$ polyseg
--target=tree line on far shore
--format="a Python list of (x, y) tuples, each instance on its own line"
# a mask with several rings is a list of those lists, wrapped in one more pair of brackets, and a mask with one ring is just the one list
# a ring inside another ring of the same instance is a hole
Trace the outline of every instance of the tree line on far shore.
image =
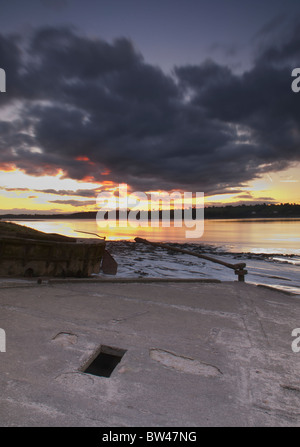
[[(298, 204), (283, 203), (279, 204), (272, 204), (262, 203), (264, 204), (237, 205), (215, 206), (205, 207), (204, 214), (205, 219), (228, 219), (251, 218), (300, 218), (300, 205)], [(88, 212), (67, 213), (45, 214), (23, 214), (4, 214), (0, 215), (0, 219), (71, 219), (96, 219), (97, 211), (90, 211)], [(174, 210), (170, 210), (170, 220), (174, 219)], [(196, 217), (196, 211), (193, 207), (192, 212), (193, 219)], [(162, 218), (162, 212), (159, 210), (159, 217)], [(116, 217), (118, 220), (118, 209), (116, 212)], [(149, 210), (149, 220), (151, 215)], [(182, 217), (184, 211), (182, 209)]]

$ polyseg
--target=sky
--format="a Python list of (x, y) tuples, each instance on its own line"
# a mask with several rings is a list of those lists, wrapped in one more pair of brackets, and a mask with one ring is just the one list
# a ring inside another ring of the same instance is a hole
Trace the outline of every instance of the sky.
[(0, 66), (6, 73), (6, 91), (0, 93), (0, 213), (48, 212), (52, 213), (97, 210), (96, 196), (104, 191), (115, 191), (120, 184), (127, 184), (129, 192), (174, 191), (204, 192), (206, 206), (247, 203), (300, 203), (299, 175), (300, 171), (300, 95), (291, 90), (292, 69), (300, 66), (300, 3), (294, 0), (256, 0), (248, 1), (226, 0), (59, 0), (12, 0), (1, 5), (0, 26)]

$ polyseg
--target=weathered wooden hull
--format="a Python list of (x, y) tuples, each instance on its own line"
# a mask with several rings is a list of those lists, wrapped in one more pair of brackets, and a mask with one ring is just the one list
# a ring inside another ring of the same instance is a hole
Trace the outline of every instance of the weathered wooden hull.
[(19, 237), (3, 236), (0, 235), (0, 276), (23, 277), (49, 276), (54, 277), (87, 277), (94, 273), (99, 273), (105, 248), (105, 242), (101, 240), (76, 240), (70, 238), (70, 243), (66, 238), (59, 240), (44, 240)]

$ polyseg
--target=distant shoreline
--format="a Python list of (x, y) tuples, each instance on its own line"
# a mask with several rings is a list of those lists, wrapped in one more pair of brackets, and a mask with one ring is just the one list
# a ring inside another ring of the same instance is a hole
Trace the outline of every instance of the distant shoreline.
[[(43, 216), (39, 217), (35, 216), (26, 216), (22, 217), (18, 216), (10, 217), (6, 217), (0, 216), (0, 222), (8, 220), (9, 221), (28, 221), (32, 222), (46, 220), (95, 220), (95, 218), (87, 217), (75, 217), (55, 215), (49, 216)], [(268, 217), (252, 216), (250, 217), (205, 217), (204, 221), (205, 220), (221, 220), (219, 221), (225, 220), (232, 221), (237, 220), (247, 222), (254, 220), (259, 220), (262, 222), (267, 222), (271, 220), (281, 221), (294, 220), (300, 219), (300, 216), (274, 216)], [(175, 221), (172, 218), (171, 221)], [(119, 222), (118, 218), (116, 221)]]
[[(300, 205), (287, 203), (275, 205), (271, 204), (247, 205), (240, 205), (234, 206), (230, 205), (222, 207), (208, 207), (204, 209), (204, 219), (245, 219), (272, 218), (277, 219), (296, 218), (300, 218)], [(63, 219), (67, 220), (78, 219), (96, 219), (97, 211), (92, 211), (88, 212), (67, 213), (49, 214), (24, 213), (16, 214), (8, 213), (0, 215), (0, 220), (38, 220)], [(170, 219), (174, 221), (174, 210), (170, 210)], [(196, 218), (196, 214), (195, 209), (190, 210), (194, 219)], [(162, 220), (162, 213), (160, 210), (159, 215), (159, 219)], [(149, 210), (148, 214), (148, 218), (150, 221), (151, 213)], [(116, 218), (118, 221), (118, 209), (116, 212)], [(184, 212), (182, 209), (182, 218)]]

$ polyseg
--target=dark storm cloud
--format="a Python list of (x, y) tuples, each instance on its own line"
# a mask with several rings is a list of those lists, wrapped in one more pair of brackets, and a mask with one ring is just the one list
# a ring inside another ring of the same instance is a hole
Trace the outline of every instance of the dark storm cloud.
[(41, 193), (57, 195), (66, 196), (76, 196), (92, 198), (96, 198), (98, 194), (96, 190), (92, 189), (93, 190), (74, 190), (76, 191), (70, 190), (61, 190), (49, 189), (45, 189), (43, 190), (34, 190), (35, 192), (39, 192)]
[(4, 191), (17, 193), (20, 192), (20, 193), (25, 192), (36, 192), (45, 194), (49, 194), (61, 196), (66, 196), (70, 197), (70, 196), (90, 198), (96, 198), (100, 191), (98, 188), (89, 190), (89, 189), (67, 190), (44, 189), (40, 189), (20, 188), (21, 187), (16, 188), (0, 187), (0, 190), (4, 190)]
[(70, 200), (52, 200), (54, 201), (49, 201), (49, 203), (53, 203), (65, 205), (70, 205), (74, 207), (80, 207), (92, 205), (96, 205), (96, 201), (88, 201)]
[(65, 176), (75, 179), (101, 182), (107, 180), (119, 183), (128, 183), (135, 190), (164, 189), (184, 189), (190, 191), (203, 191), (207, 194), (230, 192), (229, 188), (238, 188), (266, 171), (281, 169), (299, 159), (300, 129), (300, 97), (291, 91), (291, 70), (300, 59), (300, 28), (297, 24), (295, 29), (279, 44), (261, 49), (251, 70), (238, 75), (227, 67), (210, 60), (199, 64), (175, 67), (173, 75), (167, 75), (158, 67), (148, 64), (128, 39), (120, 38), (111, 43), (83, 36), (71, 28), (43, 28), (35, 31), (27, 41), (21, 40), (21, 36), (0, 36), (0, 64), (7, 72), (7, 93), (0, 98), (6, 106), (20, 105), (15, 121), (0, 121), (1, 164), (16, 166), (31, 175), (55, 174), (61, 169)]

